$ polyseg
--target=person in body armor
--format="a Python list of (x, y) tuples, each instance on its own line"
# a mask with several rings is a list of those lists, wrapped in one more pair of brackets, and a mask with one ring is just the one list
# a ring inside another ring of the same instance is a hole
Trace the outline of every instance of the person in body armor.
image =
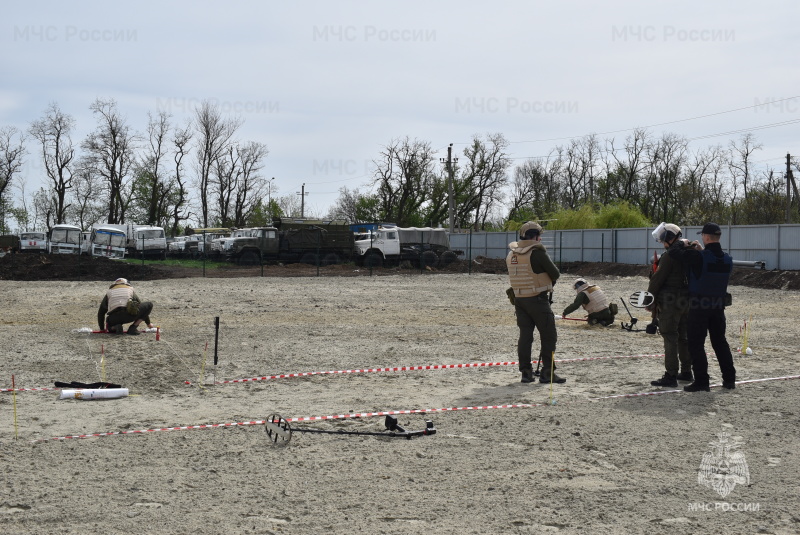
[(613, 324), (616, 311), (616, 307), (609, 303), (608, 299), (598, 285), (589, 285), (586, 280), (582, 278), (577, 278), (573, 285), (577, 294), (575, 300), (563, 310), (562, 317), (565, 317), (582, 306), (589, 313), (587, 322), (591, 325), (599, 324), (606, 326)]
[[(129, 283), (126, 278), (118, 278), (112, 283), (102, 301), (98, 310), (97, 319), (101, 331), (105, 329), (108, 333), (139, 335), (138, 325), (144, 321), (148, 328), (152, 328), (149, 315), (152, 311), (153, 306), (152, 302), (142, 302)], [(133, 322), (126, 331), (123, 324)]]
[(695, 381), (683, 389), (688, 392), (710, 391), (710, 382), (705, 344), (706, 334), (708, 334), (722, 374), (722, 388), (735, 390), (736, 372), (731, 351), (725, 335), (726, 329), (725, 309), (727, 298), (727, 288), (733, 265), (732, 257), (723, 251), (720, 244), (721, 229), (716, 223), (710, 222), (705, 224), (700, 232), (705, 249), (696, 240), (682, 249), (670, 250), (669, 256), (684, 264), (687, 273), (690, 301), (688, 339)]
[(688, 311), (689, 305), (686, 275), (682, 263), (667, 254), (669, 250), (686, 248), (686, 243), (681, 239), (682, 233), (678, 225), (662, 223), (653, 233), (654, 238), (667, 250), (660, 257), (656, 270), (651, 276), (647, 291), (654, 295), (654, 303), (647, 309), (654, 312), (664, 344), (665, 354), (665, 372), (662, 378), (651, 382), (651, 386), (678, 387), (678, 381), (692, 381), (692, 361), (688, 346)]
[(517, 325), (519, 329), (518, 350), (519, 369), (522, 375), (522, 383), (529, 383), (534, 381), (531, 355), (535, 329), (539, 331), (540, 345), (539, 361), (543, 366), (543, 371), (540, 376), (540, 383), (563, 383), (567, 380), (555, 375), (553, 357), (557, 341), (557, 335), (554, 315), (550, 306), (551, 301), (550, 296), (554, 285), (560, 275), (558, 268), (554, 265), (541, 241), (542, 227), (536, 222), (526, 222), (520, 229), (520, 241), (509, 244), (510, 251), (506, 259), (513, 295)]

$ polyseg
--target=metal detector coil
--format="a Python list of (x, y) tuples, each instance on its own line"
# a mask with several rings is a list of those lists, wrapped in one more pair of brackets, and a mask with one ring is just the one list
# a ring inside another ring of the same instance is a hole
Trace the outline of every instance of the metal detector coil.
[(392, 438), (403, 438), (410, 439), (417, 436), (435, 435), (437, 431), (432, 421), (426, 421), (426, 429), (418, 431), (408, 431), (399, 425), (396, 418), (390, 415), (386, 415), (385, 424), (387, 431), (383, 432), (343, 430), (327, 430), (308, 428), (299, 428), (293, 429), (288, 421), (278, 414), (272, 414), (265, 421), (265, 431), (271, 442), (275, 445), (287, 445), (291, 439), (293, 432), (345, 435), (376, 436), (382, 436)]
[(654, 300), (655, 300), (654, 295), (646, 291), (637, 291), (632, 293), (629, 299), (631, 306), (638, 308), (645, 308), (653, 304)]

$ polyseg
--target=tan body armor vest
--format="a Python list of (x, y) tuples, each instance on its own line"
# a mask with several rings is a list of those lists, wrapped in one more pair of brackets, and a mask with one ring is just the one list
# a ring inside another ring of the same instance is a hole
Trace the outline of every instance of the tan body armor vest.
[(596, 313), (608, 308), (609, 304), (607, 297), (599, 287), (593, 285), (581, 291), (586, 294), (590, 301), (590, 302), (581, 306), (589, 313)]
[(511, 250), (506, 259), (510, 279), (510, 283), (514, 291), (515, 297), (523, 298), (536, 296), (543, 292), (549, 292), (554, 288), (550, 276), (545, 272), (537, 274), (533, 272), (530, 261), (531, 251), (534, 245), (520, 247), (517, 241), (510, 244)]
[(134, 292), (132, 287), (127, 285), (118, 284), (109, 289), (107, 293), (108, 301), (108, 311), (109, 313), (120, 307), (125, 308), (127, 305), (128, 300), (132, 298)]

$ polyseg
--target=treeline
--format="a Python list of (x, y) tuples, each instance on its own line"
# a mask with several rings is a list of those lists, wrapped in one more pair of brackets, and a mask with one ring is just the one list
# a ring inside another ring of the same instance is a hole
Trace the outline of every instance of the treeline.
[[(529, 219), (565, 219), (565, 213), (624, 205), (624, 217), (612, 216), (612, 220), (676, 221), (682, 224), (700, 224), (708, 220), (736, 224), (800, 222), (797, 202), (789, 204), (785, 163), (775, 168), (756, 165), (761, 146), (751, 133), (727, 145), (693, 149), (686, 138), (668, 132), (657, 136), (646, 129), (635, 129), (622, 140), (589, 135), (552, 148), (546, 155), (517, 161), (509, 155), (510, 142), (501, 134), (475, 135), (467, 145), (446, 157), (431, 142), (407, 137), (389, 141), (374, 159), (371, 179), (360, 189), (343, 188), (329, 212), (312, 216), (345, 219), (352, 222), (390, 221), (403, 226), (450, 226), (450, 197), (455, 228), (501, 229)], [(265, 144), (236, 137), (242, 120), (225, 116), (207, 100), (196, 108), (192, 119), (178, 125), (166, 111), (148, 115), (146, 132), (134, 131), (114, 100), (98, 99), (89, 106), (96, 119), (96, 128), (82, 140), (74, 140), (75, 120), (53, 103), (25, 131), (0, 126), (0, 233), (12, 224), (21, 229), (47, 229), (58, 223), (73, 223), (85, 229), (98, 222), (160, 225), (175, 235), (187, 226), (240, 227), (269, 224), (273, 216), (298, 216), (301, 200), (295, 195), (279, 196), (273, 183), (261, 174), (269, 151)], [(38, 164), (46, 186), (29, 193), (21, 176), (24, 166)], [(21, 204), (12, 203), (11, 186), (20, 189)], [(796, 201), (798, 189), (789, 181)], [(791, 160), (792, 169), (798, 170), (797, 159)]]
[[(263, 143), (237, 139), (237, 132), (242, 123), (241, 119), (224, 117), (217, 106), (207, 101), (197, 107), (191, 120), (178, 125), (165, 111), (149, 114), (146, 132), (135, 132), (114, 101), (98, 99), (89, 106), (97, 121), (95, 129), (82, 140), (74, 139), (76, 120), (53, 103), (24, 131), (11, 127), (0, 127), (0, 220), (4, 229), (13, 221), (19, 229), (49, 229), (53, 224), (70, 223), (85, 229), (98, 222), (120, 223), (131, 222), (161, 226), (176, 234), (185, 226), (224, 227), (266, 224), (272, 215), (281, 216), (284, 210), (293, 210), (294, 196), (272, 198), (275, 188), (261, 173), (269, 150)], [(29, 193), (21, 176), (25, 164), (40, 170), (46, 186)], [(12, 204), (11, 185), (21, 191), (21, 204)]]
[[(502, 134), (475, 136), (449, 168), (429, 142), (406, 138), (392, 141), (375, 161), (375, 172), (370, 186), (374, 194), (343, 188), (331, 214), (357, 221), (392, 221), (404, 226), (421, 225), (448, 226), (448, 191), (451, 172), (456, 227), (483, 229), (513, 228), (514, 223), (531, 219), (557, 219), (566, 212), (595, 211), (604, 206), (624, 205), (625, 218), (641, 221), (631, 210), (642, 215), (645, 221), (676, 221), (690, 226), (712, 220), (733, 224), (749, 224), (799, 222), (796, 185), (792, 184), (794, 203), (788, 207), (786, 168), (756, 167), (757, 153), (763, 148), (750, 133), (724, 147), (720, 145), (693, 150), (685, 138), (669, 132), (657, 137), (644, 129), (636, 129), (621, 142), (614, 138), (601, 140), (593, 134), (553, 148), (546, 156), (528, 159), (516, 165), (508, 153), (509, 143)], [(798, 169), (797, 159), (792, 158), (791, 167)]]

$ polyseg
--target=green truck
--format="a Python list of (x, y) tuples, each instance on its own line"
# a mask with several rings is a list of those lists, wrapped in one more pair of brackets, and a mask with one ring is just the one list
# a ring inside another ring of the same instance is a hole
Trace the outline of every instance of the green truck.
[(314, 265), (327, 265), (350, 262), (353, 254), (354, 246), (354, 235), (346, 221), (290, 218), (274, 218), (272, 227), (255, 227), (247, 229), (238, 229), (233, 237), (225, 240), (229, 242), (222, 252), (226, 259), (240, 264), (251, 265), (274, 262), (283, 263), (304, 263)]

